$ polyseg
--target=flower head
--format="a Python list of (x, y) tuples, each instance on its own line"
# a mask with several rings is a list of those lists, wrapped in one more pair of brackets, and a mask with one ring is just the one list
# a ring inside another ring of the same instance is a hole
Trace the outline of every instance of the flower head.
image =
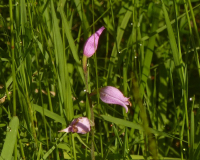
[(130, 105), (131, 107), (131, 104), (129, 100), (129, 98), (125, 97), (122, 93), (121, 91), (114, 87), (110, 86), (107, 86), (100, 89), (100, 99), (104, 102), (110, 104), (115, 104), (120, 105), (126, 109), (126, 113), (128, 112), (128, 108), (127, 105)]
[(86, 117), (81, 117), (74, 119), (68, 127), (58, 132), (74, 132), (78, 133), (85, 134), (90, 131), (90, 122), (88, 118)]
[(84, 46), (83, 52), (85, 56), (89, 58), (90, 57), (94, 54), (97, 48), (98, 44), (99, 38), (105, 28), (103, 25), (99, 30), (98, 30), (92, 35), (88, 38)]

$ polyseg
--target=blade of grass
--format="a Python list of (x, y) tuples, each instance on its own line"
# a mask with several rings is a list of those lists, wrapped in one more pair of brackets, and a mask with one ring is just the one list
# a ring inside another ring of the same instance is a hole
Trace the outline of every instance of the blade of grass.
[(87, 29), (89, 28), (89, 23), (83, 10), (83, 1), (79, 0), (74, 0), (74, 2), (76, 6), (78, 13), (83, 25), (83, 30), (86, 38), (88, 36), (89, 32)]
[(107, 78), (112, 78), (113, 76), (113, 66), (114, 68), (113, 64), (115, 64), (115, 61), (117, 57), (118, 52), (118, 48), (122, 39), (123, 33), (124, 35), (125, 28), (126, 28), (130, 18), (132, 14), (132, 6), (130, 6), (127, 10), (126, 14), (124, 16), (120, 26), (117, 29), (117, 34), (116, 41), (113, 48), (111, 55), (110, 62), (109, 61), (108, 71)]
[(75, 45), (74, 40), (72, 36), (71, 31), (70, 31), (68, 22), (66, 17), (64, 13), (64, 9), (62, 6), (60, 9), (60, 12), (62, 19), (63, 22), (65, 27), (64, 28), (66, 37), (68, 41), (72, 54), (76, 62), (77, 67), (80, 75), (84, 84), (85, 84), (85, 80), (83, 71), (82, 66), (80, 62), (76, 46)]
[(169, 17), (165, 7), (165, 3), (164, 5), (163, 0), (161, 0), (162, 4), (163, 11), (165, 19), (165, 20), (167, 27), (169, 38), (170, 43), (174, 60), (175, 65), (177, 69), (179, 78), (181, 83), (181, 85), (183, 89), (183, 97), (184, 107), (184, 111), (186, 115), (186, 126), (188, 142), (188, 145), (190, 145), (190, 141), (189, 124), (187, 108), (187, 75), (187, 67), (185, 67), (185, 73), (184, 75), (183, 66), (182, 57), (178, 51), (176, 40), (174, 35), (172, 27), (170, 23)]
[[(103, 119), (112, 123), (116, 123), (115, 124), (124, 126), (128, 127), (133, 128), (144, 131), (143, 126), (137, 123), (132, 122), (122, 119), (117, 118), (110, 116), (105, 115), (101, 115), (101, 116)], [(158, 135), (165, 136), (165, 137), (174, 138), (180, 140), (180, 139), (172, 135), (168, 134), (164, 132), (159, 131), (152, 128), (150, 128), (148, 129), (152, 132), (151, 133)], [(183, 140), (181, 140), (184, 142), (187, 142)]]
[[(149, 40), (149, 41), (146, 52), (144, 59), (143, 66), (140, 68), (142, 68), (142, 72), (141, 75), (143, 75), (139, 78), (141, 79), (140, 82), (140, 97), (142, 98), (144, 93), (145, 85), (146, 87), (147, 78), (149, 77), (150, 67), (150, 66), (152, 59), (155, 43), (155, 41), (156, 35), (152, 36)], [(153, 20), (151, 29), (151, 33), (155, 32), (158, 26), (158, 18), (156, 17), (153, 17)], [(160, 7), (155, 4), (154, 5), (154, 11), (157, 17), (158, 16), (159, 16), (160, 12)]]
[[(159, 28), (154, 32), (147, 36), (142, 37), (141, 40), (142, 41), (144, 41), (148, 39), (152, 36), (154, 36), (154, 35), (159, 33), (165, 30), (166, 28), (167, 30), (167, 25), (165, 25)], [(176, 16), (177, 20), (178, 20), (184, 17), (185, 15), (186, 17), (186, 13), (183, 13), (183, 14), (177, 17)], [(171, 21), (170, 20), (171, 25), (175, 23), (176, 21), (176, 19), (175, 19)], [(200, 5), (199, 3), (198, 6), (197, 4), (194, 8), (193, 6), (193, 11), (194, 9), (198, 9), (198, 8)], [(190, 11), (191, 10), (187, 11), (190, 12)]]
[(191, 98), (193, 99), (192, 104), (191, 111), (190, 126), (190, 146), (189, 151), (190, 149), (189, 153), (190, 157), (189, 155), (190, 159), (194, 159), (194, 149), (195, 135), (195, 127), (194, 129), (195, 124), (194, 115), (194, 110), (193, 112), (194, 107), (195, 97)]
[(59, 115), (48, 110), (36, 104), (32, 104), (33, 108), (38, 112), (42, 114), (43, 114), (43, 109), (44, 111), (44, 115), (54, 120), (56, 121), (54, 122), (59, 122), (63, 124), (64, 125), (66, 125), (66, 122), (64, 118)]
[(3, 147), (1, 154), (0, 159), (5, 160), (11, 160), (15, 144), (17, 140), (17, 135), (18, 131), (19, 121), (18, 117), (14, 116), (11, 120), (8, 127), (9, 131), (7, 133), (5, 141)]
[[(192, 5), (190, 0), (187, 0), (189, 5), (189, 7), (191, 14), (194, 27), (194, 31), (197, 39), (197, 46), (200, 46), (200, 40), (198, 28), (196, 22), (195, 16), (193, 10)], [(199, 57), (197, 52), (195, 52), (197, 66), (199, 74), (200, 77), (200, 68), (199, 61)], [(196, 49), (196, 45), (195, 44), (194, 49)]]
[(13, 85), (12, 83), (13, 87), (13, 116), (16, 116), (16, 80), (15, 65), (15, 50), (14, 39), (13, 24), (14, 26), (13, 11), (12, 0), (9, 0), (9, 4), (10, 18), (10, 24), (11, 40), (11, 47), (12, 63), (12, 69)]
[(175, 65), (177, 68), (178, 73), (180, 80), (182, 86), (184, 86), (184, 75), (183, 66), (182, 57), (178, 51), (176, 40), (174, 34), (169, 18), (167, 11), (165, 7), (165, 5), (163, 1), (164, 0), (161, 0), (162, 4), (163, 11), (165, 19), (165, 20), (167, 27), (168, 34), (171, 47), (174, 60), (175, 64)]
[(195, 160), (199, 160), (198, 159), (200, 155), (200, 143), (199, 141), (198, 146), (195, 151), (194, 154), (194, 156)]
[[(192, 31), (192, 28), (190, 19), (188, 10), (188, 6), (186, 2), (185, 1), (185, 0), (184, 1), (184, 6), (186, 13), (187, 20), (188, 24), (190, 37), (192, 44), (194, 50), (196, 63), (198, 69), (199, 77), (200, 75), (200, 71), (199, 58), (196, 46), (194, 37), (195, 37)], [(199, 37), (198, 32), (195, 31), (195, 32), (197, 36), (197, 43), (200, 45)], [(193, 16), (194, 16), (193, 14), (193, 10), (190, 10), (192, 15)], [(193, 23), (197, 24), (196, 23), (196, 22), (193, 21)], [(190, 5), (190, 9), (192, 9), (191, 7)], [(195, 29), (196, 31), (196, 28)]]

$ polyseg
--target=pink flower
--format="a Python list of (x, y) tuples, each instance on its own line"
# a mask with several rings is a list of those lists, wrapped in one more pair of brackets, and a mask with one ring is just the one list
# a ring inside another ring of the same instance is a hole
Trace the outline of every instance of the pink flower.
[(121, 91), (114, 87), (110, 86), (107, 86), (100, 89), (100, 99), (104, 102), (110, 104), (115, 104), (120, 105), (126, 109), (126, 113), (128, 112), (128, 108), (127, 105), (130, 105), (131, 107), (131, 101), (130, 103), (129, 98), (125, 97), (121, 92)]
[(85, 134), (90, 131), (90, 123), (88, 118), (86, 117), (81, 117), (74, 119), (68, 127), (58, 132), (74, 132), (78, 133)]
[(105, 28), (103, 25), (99, 30), (98, 30), (92, 35), (88, 38), (84, 46), (83, 53), (85, 56), (89, 58), (90, 57), (94, 54), (98, 46), (98, 44), (99, 38)]

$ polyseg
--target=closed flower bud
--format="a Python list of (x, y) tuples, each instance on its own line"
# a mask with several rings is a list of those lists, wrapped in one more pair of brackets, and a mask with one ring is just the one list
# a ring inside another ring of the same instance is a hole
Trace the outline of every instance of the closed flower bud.
[(98, 44), (99, 38), (105, 28), (103, 25), (99, 30), (98, 30), (92, 35), (88, 38), (84, 46), (83, 53), (85, 56), (89, 58), (90, 57), (94, 54), (97, 48)]

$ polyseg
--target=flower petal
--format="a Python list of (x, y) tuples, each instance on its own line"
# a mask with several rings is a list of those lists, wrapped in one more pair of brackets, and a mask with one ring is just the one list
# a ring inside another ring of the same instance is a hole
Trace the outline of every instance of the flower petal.
[(57, 132), (68, 132), (66, 133), (72, 132), (72, 126), (70, 126), (60, 131)]
[[(126, 102), (128, 102), (129, 98), (125, 97), (122, 92), (118, 89), (114, 87), (110, 86), (107, 86), (102, 88), (101, 87), (100, 92), (104, 92), (110, 95), (111, 96), (115, 97), (115, 98), (120, 100), (124, 102), (125, 103)], [(125, 104), (129, 105), (127, 103)]]
[(105, 28), (103, 25), (101, 28), (88, 38), (84, 46), (83, 52), (85, 56), (89, 57), (88, 58), (92, 56), (95, 52), (98, 46), (98, 44), (99, 38)]
[(126, 114), (128, 111), (128, 107), (125, 105), (129, 105), (129, 101), (128, 100), (129, 98), (124, 97), (124, 96), (121, 92), (121, 91), (116, 88), (111, 86), (109, 86), (102, 88), (100, 91), (100, 99), (104, 102), (110, 104), (115, 104), (120, 105), (126, 109)]
[(90, 123), (87, 117), (81, 117), (74, 119), (69, 126), (68, 128), (67, 126), (67, 128), (60, 131), (58, 132), (74, 132), (78, 133), (85, 134), (90, 131)]
[(78, 121), (76, 125), (75, 126), (78, 130), (77, 129), (77, 133), (85, 134), (90, 131), (90, 123), (88, 119), (89, 118), (84, 117), (80, 117), (79, 119), (78, 117)]

